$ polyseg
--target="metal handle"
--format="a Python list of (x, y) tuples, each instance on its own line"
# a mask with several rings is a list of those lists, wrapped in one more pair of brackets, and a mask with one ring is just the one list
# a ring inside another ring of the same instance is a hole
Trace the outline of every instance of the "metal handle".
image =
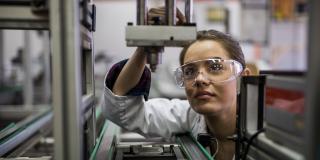
[(192, 23), (193, 19), (192, 21), (193, 13), (193, 0), (185, 0), (185, 13), (186, 23)]

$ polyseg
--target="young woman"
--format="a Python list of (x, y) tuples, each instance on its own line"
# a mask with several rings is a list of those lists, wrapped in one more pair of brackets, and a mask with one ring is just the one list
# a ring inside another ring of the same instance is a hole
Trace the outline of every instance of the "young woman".
[(142, 48), (138, 48), (131, 58), (127, 61), (123, 61), (115, 65), (109, 72), (106, 78), (103, 104), (106, 110), (104, 112), (109, 120), (131, 131), (137, 132), (147, 137), (158, 136), (170, 139), (179, 133), (190, 132), (195, 138), (200, 133), (210, 133), (216, 140), (216, 144), (212, 154), (216, 153), (215, 158), (219, 160), (223, 159), (233, 159), (235, 148), (234, 142), (226, 138), (235, 134), (236, 114), (237, 77), (241, 75), (248, 75), (250, 71), (245, 66), (244, 56), (238, 42), (228, 35), (218, 31), (212, 30), (207, 31), (199, 31), (196, 40), (183, 48), (180, 57), (181, 66), (175, 71), (175, 77), (178, 85), (185, 88), (187, 100), (172, 99), (172, 100), (160, 98), (147, 100), (150, 84), (150, 71), (145, 67), (146, 61), (146, 56)]

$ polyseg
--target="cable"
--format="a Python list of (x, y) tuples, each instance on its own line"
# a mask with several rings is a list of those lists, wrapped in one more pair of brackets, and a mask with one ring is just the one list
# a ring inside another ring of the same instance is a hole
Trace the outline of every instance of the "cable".
[(261, 133), (266, 131), (265, 130), (263, 127), (262, 129), (261, 129), (251, 136), (249, 140), (245, 151), (243, 155), (243, 159), (245, 159), (249, 151), (250, 147), (250, 146), (255, 138)]
[[(214, 137), (210, 134), (206, 133), (199, 133), (197, 139), (197, 140), (204, 148), (209, 147), (210, 149), (210, 153), (212, 154), (212, 158), (214, 158), (217, 154), (219, 150), (219, 144), (218, 139)], [(216, 146), (215, 149), (216, 147), (214, 154), (213, 151), (213, 141), (214, 141)]]
[(219, 150), (219, 146), (218, 139), (216, 138), (212, 138), (211, 141), (214, 139), (216, 143), (216, 150), (214, 154), (213, 153), (212, 158), (216, 158), (215, 157)]

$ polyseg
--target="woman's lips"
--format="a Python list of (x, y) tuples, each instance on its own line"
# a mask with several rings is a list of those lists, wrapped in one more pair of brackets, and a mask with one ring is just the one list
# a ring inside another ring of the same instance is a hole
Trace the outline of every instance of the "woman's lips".
[(203, 100), (211, 98), (217, 95), (215, 95), (215, 94), (210, 92), (204, 91), (199, 91), (201, 92), (197, 92), (195, 96), (196, 99), (203, 99)]

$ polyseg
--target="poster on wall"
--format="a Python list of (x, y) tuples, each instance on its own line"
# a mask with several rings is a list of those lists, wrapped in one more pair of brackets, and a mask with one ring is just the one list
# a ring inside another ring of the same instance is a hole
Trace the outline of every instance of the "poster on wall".
[(307, 0), (272, 0), (271, 3), (271, 15), (273, 20), (280, 21), (291, 21), (297, 18), (302, 16), (306, 16), (307, 12)]
[(219, 24), (223, 26), (224, 30), (224, 32), (229, 33), (229, 13), (227, 8), (223, 6), (209, 6), (206, 11), (206, 23), (208, 24), (215, 25), (219, 25)]
[(270, 13), (267, 0), (244, 0), (242, 1), (241, 2), (242, 11), (241, 20), (241, 40), (244, 41), (255, 43), (266, 44), (268, 43), (268, 33), (269, 29), (270, 17), (269, 15)]

